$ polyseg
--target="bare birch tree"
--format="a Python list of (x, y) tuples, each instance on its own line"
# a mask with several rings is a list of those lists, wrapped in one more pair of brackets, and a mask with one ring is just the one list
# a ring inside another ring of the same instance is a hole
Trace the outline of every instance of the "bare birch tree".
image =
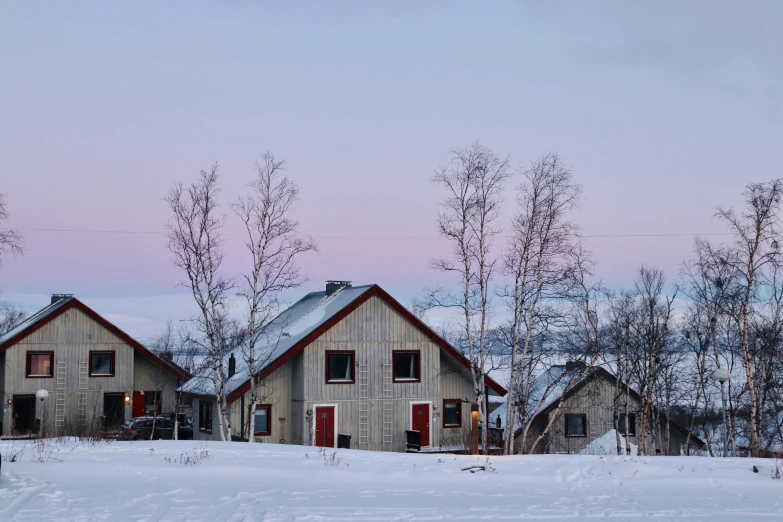
[[(21, 235), (15, 230), (4, 226), (9, 217), (3, 194), (0, 194), (0, 266), (1, 268), (5, 256), (9, 254), (13, 257), (18, 257), (24, 254), (23, 239)], [(20, 308), (4, 301), (0, 301), (0, 335), (1, 335), (12, 329), (24, 319), (25, 315), (24, 311)]]
[(10, 228), (4, 227), (5, 222), (10, 218), (6, 205), (4, 195), (0, 193), (0, 267), (6, 254), (11, 254), (14, 258), (24, 254), (24, 244), (23, 239), (20, 233), (14, 229)]
[(637, 351), (634, 355), (633, 364), (639, 386), (642, 414), (639, 447), (640, 454), (647, 454), (653, 450), (655, 442), (654, 424), (659, 417), (653, 401), (655, 383), (661, 370), (661, 353), (671, 333), (673, 306), (678, 290), (676, 286), (670, 296), (665, 294), (666, 277), (661, 269), (648, 267), (643, 265), (639, 270), (637, 278), (634, 282), (637, 304), (637, 309), (630, 324), (635, 334)]
[(250, 271), (241, 275), (244, 283), (239, 292), (247, 304), (248, 340), (244, 356), (250, 380), (250, 396), (246, 426), (249, 443), (254, 441), (256, 404), (258, 399), (258, 388), (254, 376), (270, 357), (275, 343), (264, 342), (268, 336), (266, 331), (270, 321), (276, 317), (280, 306), (280, 293), (297, 287), (308, 281), (296, 263), (296, 258), (304, 253), (318, 250), (313, 238), (302, 238), (297, 235), (298, 222), (291, 217), (292, 209), (298, 197), (299, 189), (296, 183), (283, 175), (284, 161), (277, 161), (272, 152), (266, 152), (256, 164), (256, 177), (248, 185), (252, 192), (245, 197), (241, 197), (231, 206), (242, 221), (247, 234), (245, 244), (251, 258), (252, 266)]
[(531, 364), (532, 344), (537, 326), (543, 317), (539, 305), (542, 300), (562, 298), (570, 278), (570, 255), (577, 240), (578, 229), (571, 219), (571, 214), (578, 204), (581, 188), (574, 182), (571, 170), (564, 166), (556, 154), (546, 154), (523, 173), (524, 182), (518, 188), (518, 210), (512, 222), (511, 234), (503, 259), (504, 271), (512, 280), (502, 292), (511, 313), (510, 377), (508, 406), (506, 412), (504, 454), (512, 454), (520, 402), (526, 405), (535, 365)]
[(779, 259), (780, 253), (778, 248), (780, 203), (783, 190), (783, 180), (778, 179), (765, 183), (750, 183), (744, 191), (745, 208), (739, 213), (732, 209), (719, 208), (715, 216), (727, 225), (734, 238), (732, 245), (715, 246), (705, 242), (705, 253), (711, 262), (728, 272), (727, 276), (719, 280), (716, 285), (721, 294), (723, 309), (731, 319), (738, 332), (750, 411), (749, 428), (750, 456), (760, 456), (760, 429), (759, 416), (760, 398), (754, 376), (754, 359), (750, 333), (754, 305), (759, 296), (760, 281), (766, 268)]
[(165, 197), (171, 211), (171, 217), (167, 226), (168, 249), (174, 254), (174, 262), (187, 276), (182, 285), (189, 289), (199, 310), (199, 315), (195, 321), (196, 329), (204, 336), (209, 353), (212, 383), (216, 401), (220, 440), (231, 440), (231, 429), (228, 412), (225, 363), (226, 349), (225, 343), (228, 320), (228, 295), (232, 287), (232, 281), (221, 274), (220, 270), (223, 257), (221, 249), (222, 240), (221, 233), (225, 218), (220, 212), (219, 203), (218, 164), (206, 171), (202, 171), (196, 181), (186, 186), (181, 183), (173, 185)]
[(460, 288), (457, 292), (447, 292), (440, 288), (428, 291), (428, 301), (432, 305), (460, 308), (462, 318), (461, 327), (464, 331), (474, 388), (475, 400), (478, 404), (480, 421), (482, 425), (482, 449), (488, 450), (485, 375), (487, 356), (487, 338), (491, 308), (491, 286), (497, 261), (492, 252), (493, 240), (501, 231), (496, 224), (502, 200), (503, 185), (509, 176), (509, 159), (500, 157), (486, 147), (476, 143), (466, 147), (452, 150), (450, 164), (436, 171), (431, 180), (447, 192), (437, 219), (439, 234), (450, 242), (451, 255), (432, 261), (432, 266), (437, 270), (456, 275)]

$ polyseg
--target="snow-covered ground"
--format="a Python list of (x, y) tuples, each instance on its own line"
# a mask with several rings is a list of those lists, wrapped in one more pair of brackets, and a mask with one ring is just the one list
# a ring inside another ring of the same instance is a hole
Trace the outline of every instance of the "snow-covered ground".
[[(3, 460), (0, 481), (0, 520), (71, 521), (118, 520), (286, 521), (499, 520), (546, 520), (596, 518), (623, 520), (652, 517), (659, 520), (704, 519), (712, 521), (783, 520), (783, 481), (769, 478), (775, 461), (759, 459), (714, 459), (703, 457), (631, 457), (576, 455), (490, 457), (488, 471), (472, 473), (460, 470), (471, 465), (487, 465), (485, 457), (375, 453), (350, 450), (329, 450), (324, 454), (314, 447), (183, 441), (87, 443), (24, 442), (0, 441)], [(5, 459), (16, 453), (16, 463)], [(759, 474), (752, 471), (753, 464), (760, 468)]]

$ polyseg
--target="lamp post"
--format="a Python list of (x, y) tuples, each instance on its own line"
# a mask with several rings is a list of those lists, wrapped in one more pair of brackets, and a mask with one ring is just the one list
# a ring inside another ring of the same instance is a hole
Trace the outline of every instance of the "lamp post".
[(712, 379), (720, 383), (722, 400), (723, 432), (723, 457), (729, 457), (728, 446), (728, 430), (726, 414), (725, 385), (726, 382), (730, 380), (730, 375), (729, 370), (718, 367), (712, 374)]
[(40, 403), (40, 409), (39, 428), (38, 435), (40, 439), (43, 435), (44, 413), (44, 402), (48, 397), (48, 391), (44, 389), (39, 389), (36, 393), (36, 397)]

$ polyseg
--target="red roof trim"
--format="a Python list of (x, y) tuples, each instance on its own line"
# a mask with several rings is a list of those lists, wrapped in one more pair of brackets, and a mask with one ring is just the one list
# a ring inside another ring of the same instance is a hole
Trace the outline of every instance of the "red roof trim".
[[(420, 330), (436, 344), (459, 362), (465, 368), (470, 369), (470, 361), (461, 354), (402, 305), (377, 285), (373, 286), (300, 341), (259, 373), (255, 378), (255, 383), (265, 378), (302, 351), (307, 346), (373, 296), (377, 296)], [(243, 384), (226, 397), (229, 403), (234, 402), (250, 389), (250, 378)], [(485, 383), (501, 396), (505, 396), (507, 392), (504, 388), (491, 378), (485, 375)]]
[(72, 297), (67, 302), (45, 317), (37, 321), (7, 340), (0, 345), (0, 352), (4, 351), (14, 344), (31, 334), (72, 308), (76, 308), (108, 330), (153, 362), (159, 365), (176, 377), (183, 381), (187, 380), (190, 376), (185, 370), (172, 363), (166, 362), (150, 351), (123, 331), (77, 299)]

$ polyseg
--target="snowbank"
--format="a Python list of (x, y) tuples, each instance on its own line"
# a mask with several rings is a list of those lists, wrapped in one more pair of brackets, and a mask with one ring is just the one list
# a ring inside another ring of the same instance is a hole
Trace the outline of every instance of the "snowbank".
[[(653, 518), (660, 520), (706, 519), (712, 522), (760, 519), (783, 520), (783, 481), (769, 478), (774, 460), (694, 457), (639, 457), (556, 455), (500, 457), (400, 454), (279, 445), (190, 441), (118, 442), (89, 445), (72, 441), (58, 442), (1, 441), (0, 448), (4, 460), (0, 480), (0, 521), (166, 521), (199, 520), (295, 521), (549, 520), (594, 518), (618, 520)], [(461, 469), (474, 465), (485, 465), (488, 471), (472, 473)], [(16, 463), (5, 460), (15, 453)]]
[[(617, 455), (617, 448), (616, 431), (612, 429), (600, 437), (594, 440), (584, 449), (579, 453), (582, 455)], [(637, 456), (638, 452), (637, 446), (631, 443), (630, 446), (631, 456)], [(620, 439), (622, 448), (625, 448), (626, 440), (621, 434)]]

